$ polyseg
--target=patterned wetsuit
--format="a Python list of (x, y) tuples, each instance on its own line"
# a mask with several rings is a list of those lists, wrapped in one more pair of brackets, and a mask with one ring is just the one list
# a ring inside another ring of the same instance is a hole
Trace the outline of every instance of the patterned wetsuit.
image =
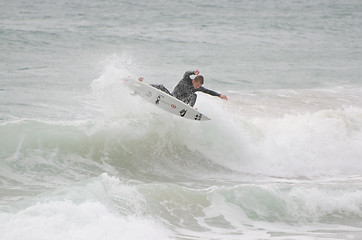
[(186, 71), (184, 75), (182, 80), (177, 84), (172, 93), (171, 93), (162, 85), (150, 84), (154, 87), (173, 96), (187, 104), (188, 104), (192, 107), (194, 106), (197, 98), (197, 96), (194, 92), (200, 91), (209, 94), (213, 96), (220, 96), (220, 94), (214, 91), (207, 89), (203, 87), (202, 86), (197, 89), (194, 88), (190, 76), (196, 74), (192, 71)]
[(192, 71), (186, 71), (184, 75), (182, 80), (177, 84), (172, 93), (173, 96), (189, 105), (193, 107), (196, 101), (197, 97), (196, 93), (194, 92), (200, 91), (213, 96), (220, 96), (220, 94), (214, 91), (207, 89), (203, 87), (202, 86), (197, 89), (194, 88), (192, 83), (192, 79), (189, 77), (196, 74)]

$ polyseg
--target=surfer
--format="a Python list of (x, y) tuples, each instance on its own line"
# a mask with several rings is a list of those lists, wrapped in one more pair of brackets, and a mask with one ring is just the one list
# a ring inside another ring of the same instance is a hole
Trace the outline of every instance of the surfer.
[[(217, 96), (227, 101), (227, 96), (208, 89), (203, 87), (204, 79), (202, 75), (199, 75), (199, 70), (194, 71), (186, 71), (183, 77), (171, 93), (163, 85), (157, 84), (151, 84), (151, 86), (156, 88), (173, 96), (187, 104), (193, 107), (195, 104), (197, 96), (194, 92), (200, 91), (213, 96)], [(190, 75), (196, 75), (195, 79), (191, 79)], [(139, 77), (139, 81), (143, 81), (143, 77)]]

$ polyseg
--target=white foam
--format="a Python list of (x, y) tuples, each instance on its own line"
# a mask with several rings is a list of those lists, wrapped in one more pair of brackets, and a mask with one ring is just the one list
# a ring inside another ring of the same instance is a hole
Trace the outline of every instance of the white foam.
[(260, 130), (263, 136), (256, 148), (257, 151), (255, 160), (256, 165), (252, 165), (272, 175), (297, 176), (306, 176), (356, 174), (360, 173), (362, 169), (362, 165), (360, 162), (362, 155), (362, 149), (360, 148), (362, 141), (362, 124), (360, 120), (362, 116), (362, 109), (351, 107), (350, 108), (333, 110), (323, 110), (312, 114), (296, 115), (287, 115), (279, 119), (268, 119), (258, 120), (254, 122), (256, 127)]
[[(102, 176), (94, 179), (86, 184), (82, 183), (38, 196), (34, 199), (29, 199), (20, 203), (16, 207), (9, 211), (0, 213), (0, 225), (1, 239), (5, 240), (30, 239), (38, 240), (47, 239), (63, 240), (75, 239), (79, 240), (83, 239), (87, 240), (106, 239), (170, 239), (170, 232), (153, 218), (143, 214), (140, 203), (142, 199), (134, 188), (121, 183), (119, 179), (103, 174)], [(115, 208), (109, 198), (114, 195), (118, 195), (117, 200), (118, 205), (122, 202), (127, 203), (128, 210), (124, 208)]]
[(0, 230), (3, 240), (31, 239), (38, 240), (46, 240), (50, 239), (59, 240), (63, 239), (65, 240), (74, 239), (78, 240), (115, 239), (169, 239), (167, 231), (154, 221), (150, 219), (134, 216), (120, 216), (108, 209), (100, 203), (88, 201), (80, 203), (64, 200), (66, 201), (52, 201), (45, 203), (38, 203), (16, 213), (10, 214), (1, 213), (0, 218)]
[(273, 115), (256, 116), (252, 118), (250, 116), (244, 117), (238, 112), (231, 112), (225, 106), (225, 102), (219, 102), (215, 99), (209, 99), (209, 105), (213, 105), (212, 109), (208, 108), (207, 112), (213, 120), (199, 126), (199, 135), (187, 137), (185, 132), (185, 142), (188, 142), (191, 149), (200, 151), (214, 161), (233, 170), (272, 176), (297, 177), (330, 176), (356, 174), (360, 174), (362, 170), (362, 165), (360, 161), (362, 157), (362, 121), (362, 108), (354, 106), (349, 106), (333, 109), (322, 109), (311, 113), (307, 112), (286, 114), (281, 117)]

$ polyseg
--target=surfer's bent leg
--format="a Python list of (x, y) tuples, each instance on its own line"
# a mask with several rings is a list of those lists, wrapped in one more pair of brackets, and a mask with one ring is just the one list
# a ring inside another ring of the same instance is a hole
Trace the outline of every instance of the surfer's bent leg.
[(197, 99), (197, 95), (194, 93), (194, 94), (190, 96), (189, 100), (189, 104), (192, 108), (195, 104)]
[(186, 104), (190, 105), (192, 107), (194, 106), (197, 98), (197, 95), (194, 93), (188, 96), (189, 97), (178, 99), (180, 100)]
[(171, 94), (167, 88), (166, 88), (161, 84), (150, 84), (151, 86), (160, 90), (170, 95), (171, 95)]

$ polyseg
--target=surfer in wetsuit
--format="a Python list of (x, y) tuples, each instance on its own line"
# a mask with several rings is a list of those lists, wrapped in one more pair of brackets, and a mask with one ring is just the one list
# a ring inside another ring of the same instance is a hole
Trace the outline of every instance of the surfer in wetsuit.
[[(186, 71), (181, 81), (177, 84), (172, 93), (173, 96), (189, 105), (193, 107), (195, 104), (197, 97), (196, 93), (194, 92), (200, 91), (213, 96), (217, 96), (223, 99), (227, 100), (227, 96), (224, 95), (208, 89), (203, 87), (204, 79), (202, 75), (199, 75), (199, 70), (194, 70), (196, 71)], [(191, 75), (195, 75), (197, 76), (193, 79), (190, 78)]]
[[(171, 93), (162, 85), (151, 84), (151, 87), (152, 86), (173, 96), (187, 104), (188, 104), (192, 107), (194, 106), (197, 98), (197, 96), (194, 92), (200, 91), (213, 96), (217, 96), (225, 100), (228, 100), (227, 96), (216, 92), (212, 90), (207, 89), (203, 87), (202, 86), (204, 82), (204, 79), (202, 75), (199, 75), (199, 70), (194, 70), (196, 71), (187, 71)], [(193, 79), (190, 78), (191, 75), (195, 75), (197, 76)], [(139, 78), (140, 81), (143, 81), (143, 78)]]

